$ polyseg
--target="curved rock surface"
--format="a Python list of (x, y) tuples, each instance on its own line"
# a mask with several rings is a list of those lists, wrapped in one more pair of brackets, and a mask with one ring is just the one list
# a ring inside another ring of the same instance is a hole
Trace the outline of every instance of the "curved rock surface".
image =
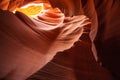
[[(30, 80), (120, 80), (120, 63), (119, 65), (120, 57), (119, 59), (120, 53), (120, 26), (119, 28), (120, 22), (120, 10), (119, 12), (120, 4), (119, 0), (77, 0), (78, 1), (72, 0), (49, 0), (49, 1), (53, 7), (57, 7), (63, 12), (65, 16), (62, 16), (63, 14), (60, 16), (51, 15), (47, 17), (39, 16), (40, 21), (28, 18), (27, 16), (23, 14), (18, 12), (16, 14), (6, 11), (2, 11), (5, 10), (13, 11), (17, 7), (32, 1), (48, 1), (46, 0), (26, 0), (20, 3), (20, 0), (7, 1), (9, 0), (1, 0), (0, 5), (0, 19), (0, 38), (1, 36), (0, 43), (0, 78), (3, 78), (7, 80), (23, 80), (27, 78)], [(84, 16), (86, 16), (90, 19), (91, 23), (90, 25), (85, 25), (89, 23), (88, 19)], [(45, 13), (45, 16), (49, 14), (49, 11)], [(49, 62), (45, 67), (42, 66)], [(39, 71), (35, 74), (32, 74), (37, 71)], [(42, 23), (45, 27), (41, 26)], [(77, 42), (72, 46), (75, 41)], [(81, 26), (75, 26), (77, 25), (83, 25)], [(47, 46), (41, 46), (45, 44)], [(102, 66), (98, 63), (102, 63)], [(70, 45), (66, 45), (66, 43), (69, 44)], [(52, 62), (50, 60), (53, 58)], [(76, 40), (81, 39), (78, 41)], [(51, 10), (50, 13), (51, 14)]]

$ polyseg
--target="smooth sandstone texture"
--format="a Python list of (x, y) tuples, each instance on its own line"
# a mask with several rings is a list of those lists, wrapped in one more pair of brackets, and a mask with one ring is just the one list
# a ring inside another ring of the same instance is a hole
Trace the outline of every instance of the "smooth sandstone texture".
[[(72, 11), (73, 12), (72, 15), (74, 15), (79, 15), (74, 13), (76, 13), (87, 15), (87, 17), (89, 17), (92, 23), (91, 24), (90, 34), (83, 34), (81, 38), (79, 38), (83, 40), (83, 43), (81, 42), (76, 43), (76, 46), (73, 48), (63, 52), (61, 54), (57, 54), (53, 60), (45, 67), (37, 73), (31, 77), (31, 79), (56, 80), (71, 80), (69, 79), (78, 80), (111, 80), (110, 78), (111, 76), (110, 74), (112, 74), (112, 77), (114, 77), (112, 80), (120, 80), (120, 68), (119, 70), (120, 64), (119, 65), (120, 57), (120, 36), (119, 32), (120, 28), (119, 26), (120, 22), (120, 10), (119, 12), (120, 5), (120, 1), (118, 0), (101, 0), (103, 1), (97, 0), (76, 0), (78, 1), (73, 0), (69, 0), (69, 2), (65, 1), (67, 0), (51, 0), (52, 5), (54, 6), (58, 6), (62, 11), (62, 12), (69, 13), (69, 11), (72, 9), (64, 6), (70, 5), (72, 3), (73, 6), (69, 6), (71, 7), (75, 7), (76, 10)], [(92, 54), (94, 54), (95, 58), (96, 59), (98, 63), (96, 63), (94, 59)], [(106, 68), (110, 73), (106, 73), (106, 71)], [(63, 2), (63, 4), (61, 3), (62, 7), (61, 5), (60, 7), (60, 2)], [(70, 67), (72, 66), (72, 71), (71, 69), (69, 70)], [(52, 68), (54, 65), (56, 68)], [(84, 43), (88, 43), (91, 45), (86, 44)], [(67, 14), (67, 16), (71, 15), (69, 14)], [(103, 64), (100, 66), (101, 62)], [(64, 74), (65, 74), (65, 76), (61, 75)], [(104, 66), (105, 69), (104, 69), (103, 69)], [(85, 39), (88, 38), (90, 39)], [(77, 69), (75, 68), (78, 67)], [(67, 70), (66, 68), (67, 66)], [(47, 79), (46, 77), (47, 75)]]
[(38, 16), (38, 19), (31, 19), (25, 15), (19, 12), (16, 12), (16, 14), (14, 14), (8, 11), (5, 11), (1, 10), (0, 13), (0, 38), (1, 36), (0, 43), (0, 52), (1, 50), (0, 57), (0, 77), (1, 79), (10, 80), (24, 80), (34, 73), (40, 69), (46, 64), (55, 56), (57, 52), (62, 51), (63, 51), (70, 48), (79, 38), (81, 35), (83, 31), (83, 26), (90, 24), (90, 23), (87, 17), (83, 15), (75, 16), (71, 18), (72, 17), (64, 17), (64, 13), (63, 15), (57, 8), (55, 9), (50, 9), (43, 11), (41, 15)]
[[(120, 5), (120, 1), (118, 0), (101, 0), (103, 1), (97, 0), (76, 0), (78, 1), (73, 0), (51, 0), (51, 4), (55, 7), (55, 6), (61, 9), (62, 13), (63, 11), (66, 16), (80, 15), (81, 14), (85, 15), (90, 18), (91, 22), (91, 25), (90, 34), (83, 34), (81, 38), (84, 42), (78, 42), (76, 46), (73, 48), (67, 51), (65, 51), (58, 55), (58, 53), (55, 57), (50, 63), (36, 74), (31, 77), (31, 79), (55, 80), (71, 80), (69, 79), (78, 80), (111, 80), (111, 75), (105, 70), (108, 69), (114, 78), (114, 80), (119, 80), (120, 78), (120, 71), (119, 67), (120, 67), (119, 61), (120, 57), (119, 59), (120, 53), (119, 55), (120, 49), (120, 36), (119, 32), (120, 28), (119, 26), (120, 22), (120, 10), (119, 12)], [(96, 64), (95, 60), (96, 59), (98, 62), (102, 62), (103, 66), (102, 68), (97, 62)], [(5, 9), (3, 10), (7, 10), (8, 8), (6, 4), (4, 5)], [(1, 3), (5, 3), (3, 2), (8, 0), (1, 0), (0, 5), (1, 7)], [(31, 0), (26, 0), (26, 2), (24, 3), (31, 2)], [(63, 2), (62, 7), (61, 4), (59, 2)], [(94, 58), (92, 54), (94, 54), (95, 58)], [(72, 70), (68, 68), (71, 68), (72, 65)], [(88, 38), (90, 39), (86, 39), (86, 37)], [(105, 68), (107, 69), (103, 69), (103, 67)], [(2, 62), (6, 61), (4, 60), (5, 61), (0, 61)], [(59, 76), (62, 75), (62, 77)], [(91, 49), (92, 47), (92, 51)]]

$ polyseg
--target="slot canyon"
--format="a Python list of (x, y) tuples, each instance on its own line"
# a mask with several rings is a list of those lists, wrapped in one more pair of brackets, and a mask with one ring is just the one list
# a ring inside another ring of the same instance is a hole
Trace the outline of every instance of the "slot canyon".
[(0, 0), (0, 80), (120, 80), (120, 22), (120, 0)]

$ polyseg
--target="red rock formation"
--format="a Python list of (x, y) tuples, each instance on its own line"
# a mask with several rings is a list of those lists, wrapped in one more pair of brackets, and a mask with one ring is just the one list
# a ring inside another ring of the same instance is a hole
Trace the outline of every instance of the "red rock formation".
[[(49, 1), (53, 7), (58, 7), (67, 17), (63, 19), (62, 17), (55, 19), (54, 20), (55, 16), (49, 16), (50, 18), (43, 17), (43, 15), (38, 18), (42, 20), (39, 22), (33, 19), (29, 19), (28, 17), (23, 14), (18, 12), (14, 16), (14, 14), (7, 11), (2, 11), (5, 10), (13, 11), (17, 7), (24, 5), (35, 0), (25, 0), (22, 4), (18, 1), (20, 0), (16, 0), (9, 2), (6, 0), (1, 0), (0, 7), (1, 11), (0, 12), (0, 38), (1, 36), (0, 43), (0, 77), (9, 80), (23, 80), (26, 78), (29, 80), (37, 80), (35, 79), (42, 80), (112, 80), (113, 76), (115, 78), (113, 80), (120, 80), (119, 58), (120, 54), (120, 26), (119, 28), (120, 22), (120, 10), (119, 12), (120, 5), (120, 1), (118, 0), (76, 0), (78, 1), (72, 0), (49, 0)], [(86, 15), (91, 21), (91, 25), (83, 26), (79, 28), (80, 30), (75, 30), (80, 26), (75, 26), (84, 24), (84, 20), (86, 22), (87, 17), (81, 17), (81, 15)], [(41, 69), (49, 60), (51, 60), (54, 55), (56, 55), (53, 60), (48, 63), (45, 67)], [(69, 47), (79, 38), (79, 36), (81, 41), (76, 42), (72, 48)], [(102, 62), (102, 66), (95, 61), (96, 60)], [(82, 36), (80, 38), (81, 30), (84, 28)], [(45, 15), (45, 16), (49, 14), (49, 10)], [(37, 2), (42, 1), (40, 0), (36, 0)], [(45, 24), (45, 27), (40, 26)], [(66, 46), (66, 43), (71, 44)], [(77, 16), (75, 17), (68, 17), (70, 16)], [(62, 29), (61, 27), (59, 24), (62, 24)], [(30, 78), (28, 78), (31, 74), (32, 75)], [(41, 0), (46, 2), (47, 0)], [(73, 33), (74, 30), (77, 33)], [(70, 43), (72, 39), (73, 43)], [(60, 51), (64, 49), (66, 51)], [(36, 71), (39, 71), (33, 75)], [(52, 24), (47, 25), (51, 22)], [(60, 52), (56, 54), (59, 50)], [(49, 30), (45, 30), (49, 28)], [(51, 43), (56, 42), (53, 44)], [(52, 44), (52, 48), (51, 45), (49, 45)]]
[(63, 51), (70, 48), (74, 43), (74, 42), (78, 41), (78, 40), (81, 35), (83, 31), (83, 26), (90, 24), (87, 17), (83, 15), (75, 16), (71, 18), (72, 17), (64, 17), (64, 13), (63, 15), (57, 8), (55, 9), (48, 9), (43, 11), (38, 17), (38, 19), (32, 19), (23, 14), (24, 13), (17, 12), (14, 14), (11, 12), (3, 10), (0, 11), (0, 38), (1, 36), (0, 45), (1, 43), (0, 49), (1, 53), (0, 54), (0, 77), (1, 79), (12, 80), (23, 80), (27, 78), (34, 73), (40, 69), (52, 59), (57, 52), (62, 51)]

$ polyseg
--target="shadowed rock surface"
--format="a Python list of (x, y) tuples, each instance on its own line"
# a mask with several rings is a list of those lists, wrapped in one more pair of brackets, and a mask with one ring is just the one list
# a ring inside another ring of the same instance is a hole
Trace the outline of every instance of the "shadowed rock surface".
[[(83, 41), (79, 42), (76, 43), (74, 47), (68, 50), (56, 55), (52, 62), (48, 63), (46, 67), (45, 67), (40, 71), (34, 75), (33, 74), (33, 79), (40, 79), (37, 75), (41, 75), (45, 73), (46, 71), (55, 73), (55, 74), (60, 75), (58, 80), (109, 80), (110, 78), (109, 72), (108, 74), (106, 70), (107, 69), (108, 69), (114, 78), (111, 79), (114, 80), (119, 80), (120, 78), (120, 68), (119, 70), (120, 64), (119, 65), (120, 57), (120, 26), (119, 28), (120, 22), (120, 10), (119, 12), (120, 5), (120, 1), (118, 0), (103, 0), (105, 1), (93, 0), (90, 1), (86, 0), (81, 0), (83, 5), (81, 9), (82, 9), (80, 14), (84, 14), (88, 16), (91, 19), (92, 23), (91, 31), (89, 35), (84, 34), (82, 35), (81, 40), (83, 39)], [(96, 49), (95, 51), (93, 43), (92, 45), (92, 51), (91, 48), (91, 41), (94, 43), (95, 41), (95, 45), (97, 50), (98, 56), (99, 56), (97, 60), (102, 62), (103, 67), (102, 67), (97, 63), (95, 61), (92, 54), (96, 53)], [(41, 79), (46, 80), (50, 80), (51, 76), (55, 76), (51, 78), (54, 80), (56, 77), (57, 76), (50, 73), (47, 74), (49, 74), (47, 78), (41, 78)], [(62, 71), (61, 68), (63, 66), (68, 68), (68, 67), (73, 69), (72, 71), (68, 70), (68, 72), (63, 70), (67, 70), (65, 67)], [(55, 64), (55, 67), (57, 63), (58, 69), (51, 67), (54, 66)], [(88, 36), (90, 36), (90, 39), (89, 38), (87, 42), (86, 40), (86, 36), (88, 39)], [(67, 74), (67, 77), (64, 76), (64, 79), (62, 74)], [(76, 2), (80, 2), (78, 1), (73, 1)], [(71, 75), (73, 76), (71, 79)], [(59, 67), (60, 69), (60, 71), (59, 72)], [(98, 29), (98, 33), (97, 31)]]
[[(76, 42), (73, 47), (67, 50), (59, 52), (53, 59), (53, 60), (48, 63), (47, 65), (37, 72), (27, 79), (30, 80), (120, 80), (120, 54), (120, 9), (119, 11), (120, 5), (120, 1), (118, 0), (77, 0), (79, 1), (71, 0), (49, 0), (53, 7), (59, 7), (61, 10), (66, 16), (85, 15), (90, 18), (91, 22), (91, 25), (84, 26), (84, 31), (79, 41)], [(14, 70), (12, 70), (10, 74), (7, 75), (11, 75)], [(38, 61), (37, 64), (41, 63), (41, 61)], [(102, 62), (102, 66), (98, 63), (101, 62)], [(5, 62), (5, 61), (1, 61), (1, 63)], [(25, 69), (27, 69), (27, 66), (25, 66)], [(19, 79), (15, 79), (13, 80), (17, 80)], [(3, 8), (6, 9), (6, 7)], [(4, 59), (6, 60), (8, 58)], [(97, 62), (95, 60), (96, 58)], [(29, 1), (31, 0), (27, 0)]]

